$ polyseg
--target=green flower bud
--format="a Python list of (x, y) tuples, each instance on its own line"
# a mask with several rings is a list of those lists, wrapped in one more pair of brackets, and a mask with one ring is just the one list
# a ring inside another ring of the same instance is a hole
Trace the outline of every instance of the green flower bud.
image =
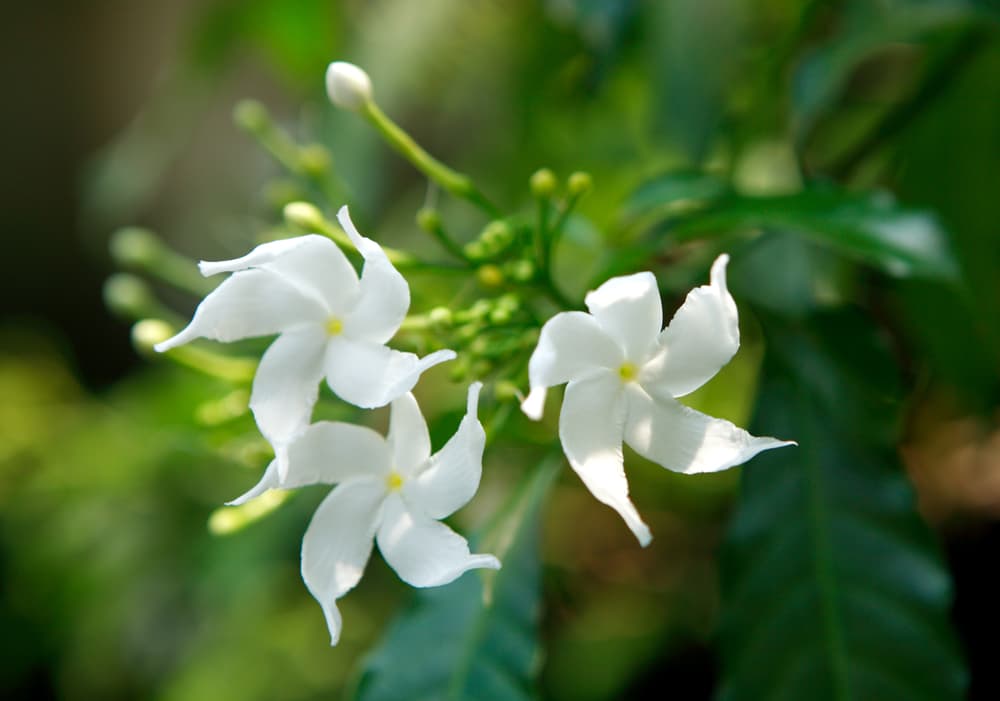
[(234, 121), (240, 128), (252, 133), (258, 133), (268, 128), (271, 123), (270, 116), (266, 108), (258, 101), (246, 99), (239, 102), (234, 109), (233, 115)]
[(504, 276), (502, 270), (497, 265), (491, 264), (486, 264), (477, 269), (476, 274), (479, 284), (486, 288), (497, 288), (504, 284)]
[(106, 306), (115, 313), (126, 318), (135, 318), (150, 313), (156, 302), (147, 284), (139, 277), (125, 273), (117, 273), (107, 279), (103, 287), (103, 295)]
[(490, 322), (494, 324), (500, 325), (508, 323), (512, 319), (512, 314), (510, 310), (502, 307), (496, 307), (490, 312), (489, 317)]
[(134, 346), (141, 352), (152, 353), (154, 346), (167, 340), (175, 334), (175, 330), (166, 322), (156, 319), (145, 319), (135, 324), (132, 329), (131, 335)]
[(326, 221), (319, 209), (314, 205), (308, 202), (300, 201), (288, 203), (283, 210), (283, 217), (289, 222), (309, 231), (318, 231), (323, 230), (326, 226)]
[(591, 189), (593, 184), (592, 177), (586, 172), (577, 171), (571, 174), (568, 179), (567, 188), (570, 195), (576, 197), (583, 195)]
[(113, 258), (119, 265), (140, 267), (152, 264), (156, 261), (161, 249), (161, 244), (158, 238), (149, 230), (136, 227), (126, 227), (115, 232), (112, 236), (110, 242), (110, 251)]
[(449, 326), (453, 321), (453, 315), (451, 310), (446, 307), (434, 307), (428, 314), (428, 318), (431, 324), (437, 326)]
[(322, 144), (311, 144), (301, 148), (299, 156), (300, 164), (303, 171), (310, 176), (317, 177), (324, 175), (330, 170), (332, 163), (332, 158), (328, 150)]
[(509, 278), (518, 282), (527, 282), (534, 278), (536, 270), (535, 266), (531, 261), (525, 260), (510, 261), (511, 262), (504, 266), (504, 269)]
[(436, 209), (425, 207), (417, 211), (416, 220), (418, 225), (423, 231), (432, 232), (437, 230), (442, 226), (442, 221), (440, 215)]
[(553, 172), (546, 167), (535, 172), (530, 179), (530, 187), (533, 195), (537, 198), (544, 198), (551, 197), (555, 192), (558, 186), (558, 182)]

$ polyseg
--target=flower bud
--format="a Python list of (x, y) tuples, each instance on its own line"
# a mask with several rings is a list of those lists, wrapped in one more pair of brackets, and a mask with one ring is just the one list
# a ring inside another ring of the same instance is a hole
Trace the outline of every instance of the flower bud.
[(486, 264), (477, 269), (477, 280), (484, 288), (495, 288), (501, 286), (504, 281), (504, 277), (503, 273), (499, 267), (493, 264)]
[(302, 169), (305, 173), (314, 177), (322, 176), (330, 170), (332, 160), (329, 152), (322, 144), (310, 144), (301, 148), (299, 155), (299, 161)]
[(428, 318), (431, 324), (437, 326), (446, 326), (451, 324), (453, 320), (453, 315), (450, 309), (446, 307), (434, 307), (428, 314)]
[(148, 314), (155, 305), (155, 300), (148, 286), (142, 279), (128, 273), (116, 273), (107, 279), (103, 287), (103, 295), (106, 306), (115, 313), (126, 318), (135, 318)]
[(270, 124), (270, 117), (265, 107), (259, 102), (247, 99), (239, 102), (234, 109), (233, 118), (236, 124), (248, 132), (253, 133), (257, 133), (267, 128)]
[(372, 85), (368, 74), (358, 66), (347, 62), (338, 61), (330, 64), (326, 73), (326, 87), (329, 98), (333, 104), (341, 108), (356, 112), (360, 111), (364, 106), (372, 101)]
[(517, 282), (528, 282), (534, 277), (536, 270), (534, 264), (530, 261), (522, 259), (510, 262), (503, 267), (508, 277)]
[(145, 319), (135, 324), (132, 329), (131, 335), (133, 343), (137, 349), (143, 352), (152, 352), (155, 345), (163, 342), (170, 338), (175, 334), (175, 330), (169, 324), (164, 321), (156, 319)]
[(326, 223), (321, 211), (314, 205), (308, 202), (300, 201), (296, 201), (286, 205), (283, 210), (283, 217), (289, 222), (309, 231), (322, 231)]
[(113, 258), (119, 265), (141, 267), (153, 264), (157, 260), (160, 249), (160, 242), (153, 233), (146, 229), (135, 227), (127, 227), (117, 231), (112, 235), (110, 243), (110, 251)]
[(578, 171), (571, 174), (568, 179), (567, 186), (568, 191), (571, 196), (578, 197), (590, 190), (593, 184), (592, 177), (586, 172)]
[(441, 227), (442, 223), (440, 215), (437, 210), (428, 207), (424, 207), (417, 212), (416, 219), (418, 225), (423, 231), (432, 232), (437, 230)]
[(553, 172), (546, 167), (535, 172), (530, 179), (530, 187), (533, 195), (538, 198), (550, 197), (554, 194), (558, 184), (557, 180)]

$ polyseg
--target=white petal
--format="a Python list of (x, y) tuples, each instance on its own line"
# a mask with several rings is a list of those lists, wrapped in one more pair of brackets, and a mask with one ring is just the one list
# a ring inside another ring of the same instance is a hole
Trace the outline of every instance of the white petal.
[(413, 475), (430, 457), (431, 445), (427, 425), (414, 396), (409, 391), (391, 402), (390, 417), (387, 441), (394, 468), (404, 477)]
[(386, 561), (404, 581), (416, 587), (438, 586), (451, 582), (469, 569), (480, 568), (500, 569), (500, 563), (494, 556), (486, 554), (470, 554), (467, 541), (444, 524), (408, 507), (397, 493), (386, 498), (383, 509), (382, 523), (377, 534), (377, 540), (381, 553)]
[(541, 419), (544, 409), (547, 393), (547, 388), (543, 386), (533, 387), (521, 403), (520, 407), (524, 414), (529, 418), (536, 421)]
[(540, 416), (544, 397), (537, 390), (587, 376), (603, 368), (616, 368), (625, 360), (622, 348), (602, 329), (594, 317), (582, 312), (564, 312), (555, 315), (542, 327), (538, 343), (529, 361), (529, 378), (531, 393), (526, 401), (525, 412), (534, 419)]
[(585, 303), (602, 328), (624, 348), (628, 360), (635, 363), (642, 362), (649, 355), (662, 328), (662, 304), (655, 276), (650, 271), (612, 278), (586, 296)]
[(345, 332), (352, 336), (384, 344), (395, 335), (407, 313), (410, 302), (410, 294), (407, 282), (391, 263), (382, 249), (376, 242), (360, 235), (350, 219), (348, 210), (345, 205), (337, 214), (338, 221), (365, 260), (360, 283), (360, 296), (356, 306), (344, 321)]
[(260, 431), (276, 450), (282, 475), (285, 471), (285, 446), (308, 426), (318, 396), (319, 384), (323, 376), (326, 341), (325, 331), (317, 324), (311, 324), (280, 334), (263, 355), (254, 378), (250, 404)]
[(390, 454), (384, 438), (369, 427), (339, 422), (323, 422), (312, 424), (286, 448), (287, 474), (282, 478), (279, 473), (279, 459), (272, 460), (260, 482), (248, 492), (230, 503), (240, 504), (270, 489), (278, 488), (289, 489), (318, 484), (335, 484), (359, 477), (370, 477), (381, 485), (390, 471)]
[(381, 506), (384, 490), (381, 484), (368, 480), (354, 480), (337, 486), (317, 509), (303, 539), (301, 565), (303, 579), (310, 592), (322, 606), (330, 632), (332, 646), (339, 641), (341, 618), (335, 601), (355, 586), (361, 577), (370, 555), (374, 536), (381, 517)]
[(198, 265), (205, 276), (225, 272), (231, 272), (255, 268), (271, 270), (299, 289), (302, 293), (322, 302), (330, 315), (340, 316), (346, 314), (356, 303), (359, 292), (359, 284), (357, 275), (344, 253), (328, 238), (314, 234), (262, 244), (243, 257), (222, 262), (203, 262)]
[(383, 406), (412, 389), (423, 372), (434, 365), (455, 358), (454, 350), (441, 350), (419, 359), (414, 353), (406, 353), (390, 349), (377, 343), (347, 338), (342, 335), (330, 340), (325, 363), (326, 376), (331, 389), (342, 399), (363, 408), (373, 408)]
[(796, 444), (769, 437), (755, 437), (728, 421), (707, 416), (668, 398), (652, 398), (636, 385), (628, 389), (628, 418), (625, 431), (625, 441), (641, 455), (673, 471), (689, 474), (720, 471), (743, 463), (761, 451)]
[(607, 372), (595, 377), (570, 382), (567, 386), (560, 415), (559, 434), (564, 451), (571, 465), (594, 496), (600, 501), (615, 509), (622, 517), (644, 547), (651, 541), (652, 536), (628, 496), (629, 491), (623, 465), (622, 441), (625, 421), (626, 405), (621, 381), (615, 373)]
[(482, 469), (482, 461), (486, 438), (485, 432), (477, 417), (478, 398), (482, 384), (477, 382), (469, 387), (467, 402), (467, 413), (456, 432), (443, 448), (430, 458), (424, 470), (414, 479), (404, 483), (403, 492), (409, 502), (417, 505), (430, 516), (437, 519), (445, 518), (464, 505), (473, 497), (479, 486)]
[(721, 255), (712, 266), (710, 285), (698, 287), (691, 291), (658, 340), (660, 350), (643, 369), (640, 381), (653, 395), (680, 397), (693, 391), (713, 377), (736, 353), (740, 343), (737, 308), (727, 288), (726, 273), (727, 255)]
[(320, 303), (306, 295), (273, 272), (264, 270), (250, 270), (236, 273), (224, 281), (199, 304), (189, 325), (175, 336), (155, 346), (156, 350), (161, 352), (188, 342), (199, 337), (228, 342), (240, 339), (274, 334), (304, 323), (315, 322), (325, 319), (327, 313)]

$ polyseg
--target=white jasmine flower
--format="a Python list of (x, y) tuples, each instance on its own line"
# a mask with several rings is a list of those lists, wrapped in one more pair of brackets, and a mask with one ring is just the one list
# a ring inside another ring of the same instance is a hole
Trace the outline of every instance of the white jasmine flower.
[(467, 413), (455, 434), (440, 451), (432, 455), (427, 425), (412, 394), (408, 393), (392, 402), (387, 439), (367, 427), (325, 421), (311, 425), (289, 448), (289, 470), (283, 480), (278, 474), (277, 460), (271, 463), (259, 484), (232, 503), (239, 504), (272, 488), (291, 488), (314, 484), (339, 484), (319, 506), (305, 534), (302, 547), (302, 574), (306, 585), (323, 608), (333, 644), (338, 642), (342, 619), (335, 602), (358, 583), (376, 540), (383, 557), (404, 581), (416, 587), (440, 586), (452, 581), (471, 568), (500, 568), (500, 562), (490, 554), (471, 554), (466, 540), (440, 521), (471, 500), (480, 482), (485, 435), (476, 413), (481, 383), (474, 383), (468, 390)]
[(739, 348), (737, 308), (727, 289), (725, 271), (729, 256), (721, 255), (711, 267), (711, 284), (692, 290), (666, 329), (662, 329), (662, 307), (655, 277), (650, 271), (610, 279), (584, 298), (589, 312), (560, 312), (544, 325), (529, 364), (530, 393), (521, 406), (528, 416), (537, 420), (541, 416), (547, 387), (567, 383), (559, 421), (560, 441), (571, 465), (597, 499), (617, 510), (644, 547), (652, 536), (628, 496), (628, 486), (623, 467), (622, 440), (641, 455), (669, 469), (686, 474), (719, 471), (742, 463), (763, 450), (793, 444), (768, 437), (755, 437), (727, 421), (706, 416), (675, 401), (703, 385), (727, 363)]
[(370, 78), (366, 72), (356, 65), (348, 62), (338, 61), (329, 64), (326, 74), (325, 79), (328, 96), (333, 104), (344, 109), (356, 112), (372, 100), (372, 84)]
[(325, 377), (332, 391), (346, 401), (366, 409), (382, 406), (411, 390), (425, 369), (455, 357), (453, 350), (441, 350), (422, 358), (386, 347), (385, 343), (396, 333), (408, 311), (410, 300), (408, 284), (375, 242), (358, 234), (344, 206), (338, 214), (339, 222), (365, 260), (360, 280), (343, 252), (330, 240), (317, 234), (262, 244), (242, 258), (219, 262), (202, 262), (199, 269), (206, 276), (224, 272), (234, 273), (201, 301), (189, 325), (172, 338), (156, 345), (161, 352), (200, 337), (223, 341), (279, 334), (262, 357), (254, 379), (250, 405), (262, 434), (274, 445), (281, 471), (285, 470), (286, 445), (308, 425), (318, 395), (318, 383)]

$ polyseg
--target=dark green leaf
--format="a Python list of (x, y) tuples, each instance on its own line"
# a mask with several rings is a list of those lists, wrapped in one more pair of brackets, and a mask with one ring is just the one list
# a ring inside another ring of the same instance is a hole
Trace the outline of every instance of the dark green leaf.
[(677, 239), (684, 240), (736, 230), (772, 229), (801, 235), (855, 259), (875, 266), (894, 276), (951, 279), (957, 278), (958, 270), (947, 234), (932, 213), (900, 207), (887, 193), (851, 194), (828, 188), (814, 187), (793, 195), (768, 197), (730, 196), (709, 209), (678, 222), (671, 230)]
[(898, 393), (892, 362), (866, 321), (858, 317), (814, 317), (807, 328), (782, 327), (772, 320), (764, 325), (770, 339), (754, 432), (799, 440), (800, 446), (765, 453), (744, 469), (741, 501), (724, 545), (722, 565), (723, 608), (720, 634), (723, 680), (719, 697), (727, 701), (792, 699), (833, 700), (890, 699), (941, 701), (962, 698), (966, 677), (947, 618), (952, 588), (930, 533), (915, 511), (912, 491), (898, 464), (892, 444)]
[(448, 586), (418, 591), (411, 606), (394, 622), (378, 649), (366, 659), (353, 697), (359, 701), (445, 701), (513, 701), (534, 698), (533, 685), (541, 661), (537, 633), (540, 591), (540, 567), (538, 549), (539, 511), (549, 487), (562, 464), (561, 459), (549, 459), (525, 478), (509, 505), (475, 543), (475, 549), (496, 554), (504, 565), (498, 572), (469, 572)]

